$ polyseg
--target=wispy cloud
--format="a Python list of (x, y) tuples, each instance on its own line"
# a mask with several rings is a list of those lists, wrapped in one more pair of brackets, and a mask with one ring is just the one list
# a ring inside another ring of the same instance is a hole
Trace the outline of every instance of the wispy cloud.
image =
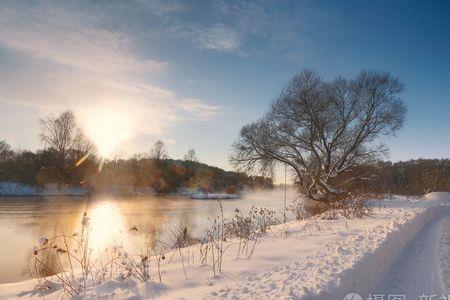
[(174, 13), (178, 13), (185, 10), (185, 6), (186, 2), (182, 2), (175, 0), (137, 0), (141, 7), (147, 10), (160, 17), (164, 17), (173, 15)]
[(196, 32), (198, 44), (203, 48), (217, 50), (217, 51), (230, 52), (236, 51), (241, 45), (241, 38), (237, 32), (230, 28), (224, 25), (218, 24), (208, 28), (200, 29)]
[(180, 108), (181, 109), (187, 112), (191, 113), (196, 117), (207, 119), (218, 114), (218, 112), (222, 110), (222, 108), (218, 106), (215, 106), (207, 105), (196, 99), (188, 99), (186, 98), (181, 100), (178, 104)]
[[(0, 111), (13, 124), (19, 122), (14, 117), (26, 111), (28, 121), (69, 108), (76, 112), (81, 120), (92, 111), (108, 110), (113, 107), (123, 115), (131, 116), (138, 138), (153, 136), (160, 138), (173, 134), (170, 130), (183, 122), (211, 120), (229, 110), (222, 105), (211, 104), (213, 100), (191, 94), (219, 95), (222, 100), (228, 95), (223, 95), (216, 89), (221, 83), (210, 81), (204, 75), (215, 70), (204, 70), (203, 53), (217, 52), (207, 58), (218, 67), (222, 64), (221, 55), (231, 58), (236, 55), (242, 56), (273, 55), (289, 57), (305, 57), (305, 44), (319, 22), (311, 19), (324, 19), (320, 12), (308, 6), (309, 1), (299, 1), (293, 5), (290, 1), (262, 0), (239, 1), (235, 0), (199, 1), (165, 0), (103, 1), (59, 1), (55, 0), (29, 1), (3, 0), (0, 9)], [(14, 140), (14, 132), (0, 127), (0, 136)], [(194, 91), (188, 82), (198, 82)]]
[(149, 71), (155, 69), (165, 69), (169, 65), (166, 61), (145, 60), (139, 59), (133, 52), (133, 46), (129, 40), (119, 32), (114, 32), (92, 24), (91, 16), (80, 12), (68, 10), (42, 1), (42, 5), (35, 6), (31, 5), (5, 6), (0, 11), (0, 43), (9, 48), (27, 53), (37, 58), (50, 60), (54, 62), (84, 70), (105, 73), (124, 71)]
[[(190, 2), (188, 6), (185, 1), (178, 1), (174, 0), (168, 1), (140, 0), (141, 3), (146, 3), (145, 7), (161, 20), (163, 24), (161, 28), (166, 34), (184, 38), (200, 48), (243, 55), (256, 54), (269, 50), (288, 54), (292, 51), (305, 50), (305, 44), (311, 40), (309, 35), (323, 30), (322, 25), (336, 22), (326, 13), (316, 8), (313, 2), (309, 1), (246, 0), (225, 0)], [(254, 47), (255, 42), (262, 42), (261, 46)]]
[[(23, 61), (17, 56), (8, 63), (15, 65), (10, 68), (8, 76), (0, 70), (0, 99), (9, 99), (21, 106), (25, 104), (34, 107), (43, 114), (52, 113), (69, 108), (73, 109), (81, 120), (92, 111), (100, 111), (113, 108), (125, 115), (132, 116), (135, 130), (144, 134), (160, 136), (172, 126), (183, 120), (206, 120), (221, 112), (221, 107), (208, 104), (200, 100), (182, 96), (169, 89), (153, 84), (148, 78), (165, 72), (170, 67), (169, 62), (140, 57), (137, 42), (119, 30), (113, 30), (102, 22), (102, 16), (88, 10), (72, 10), (59, 2), (22, 3), (10, 2), (3, 4), (0, 14), (0, 46), (24, 57)], [(161, 10), (160, 15), (167, 11)]]

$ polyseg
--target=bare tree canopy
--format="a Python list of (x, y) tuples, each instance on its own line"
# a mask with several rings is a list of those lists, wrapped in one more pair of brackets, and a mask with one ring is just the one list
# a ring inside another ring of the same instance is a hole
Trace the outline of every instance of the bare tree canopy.
[(196, 153), (197, 152), (193, 149), (189, 149), (187, 153), (186, 153), (183, 158), (186, 162), (187, 161), (197, 162), (198, 160)]
[(159, 140), (155, 142), (153, 149), (151, 149), (150, 153), (150, 157), (156, 160), (160, 160), (167, 159), (168, 157), (168, 155), (167, 150), (163, 141)]
[(78, 146), (82, 139), (82, 133), (80, 129), (76, 124), (75, 117), (72, 111), (64, 111), (56, 117), (51, 116), (44, 119), (40, 119), (41, 128), (42, 130), (40, 136), (41, 141), (44, 143), (47, 148), (53, 149), (61, 153), (66, 153), (69, 149), (73, 149)]
[(0, 162), (3, 161), (5, 161), (11, 158), (14, 152), (13, 151), (10, 145), (4, 140), (0, 140)]
[(331, 201), (346, 192), (346, 187), (360, 176), (347, 176), (355, 167), (371, 162), (387, 151), (385, 146), (376, 142), (380, 136), (393, 134), (402, 127), (406, 113), (406, 108), (400, 96), (404, 86), (387, 72), (362, 71), (355, 79), (349, 80), (339, 77), (330, 82), (324, 81), (320, 75), (310, 70), (304, 70), (293, 78), (273, 103), (263, 118), (242, 128), (238, 139), (233, 146), (234, 150), (231, 160), (235, 167), (244, 171), (257, 170), (265, 173), (269, 171), (278, 163), (285, 164), (295, 172), (300, 191), (310, 199), (322, 201)]
[(65, 172), (70, 157), (74, 152), (78, 152), (80, 156), (79, 158), (88, 153), (92, 154), (94, 147), (93, 143), (85, 137), (76, 122), (75, 116), (72, 111), (68, 110), (61, 113), (56, 117), (51, 116), (44, 119), (40, 119), (41, 131), (40, 138), (46, 148), (54, 150), (58, 154), (60, 161), (60, 171)]

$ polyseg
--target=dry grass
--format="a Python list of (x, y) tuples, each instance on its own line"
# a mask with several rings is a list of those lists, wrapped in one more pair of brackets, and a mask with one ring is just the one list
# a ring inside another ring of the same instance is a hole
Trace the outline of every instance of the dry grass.
[(337, 219), (341, 216), (349, 219), (354, 218), (362, 218), (368, 216), (373, 215), (374, 211), (375, 203), (379, 202), (384, 196), (380, 194), (368, 193), (355, 193), (351, 194), (346, 194), (333, 201), (327, 202), (312, 201), (314, 200), (306, 201), (296, 200), (290, 205), (288, 209), (294, 216), (296, 220), (303, 220), (310, 217), (319, 216), (324, 219), (331, 220)]
[[(129, 255), (124, 249), (123, 245), (115, 245), (106, 249), (101, 253), (95, 253), (90, 246), (90, 241), (89, 237), (91, 229), (90, 219), (85, 212), (81, 221), (80, 233), (76, 232), (70, 235), (62, 233), (51, 237), (43, 237), (39, 239), (39, 246), (33, 248), (34, 269), (30, 271), (32, 276), (37, 278), (38, 282), (37, 289), (61, 289), (68, 295), (72, 297), (77, 295), (88, 287), (97, 285), (108, 279), (120, 277), (123, 279), (131, 277), (143, 282), (150, 280), (149, 263), (149, 255), (145, 254), (137, 255)], [(60, 282), (61, 287), (55, 285), (53, 278)]]
[(240, 210), (236, 209), (234, 217), (225, 220), (224, 227), (225, 237), (230, 238), (239, 238), (239, 243), (237, 253), (237, 257), (245, 253), (248, 259), (253, 255), (257, 243), (261, 236), (269, 230), (271, 226), (279, 224), (279, 220), (275, 216), (275, 212), (266, 208), (260, 208), (252, 206), (248, 215), (244, 216)]
[(224, 242), (226, 241), (225, 232), (225, 228), (224, 221), (225, 221), (222, 203), (219, 199), (220, 214), (214, 218), (210, 219), (210, 225), (205, 231), (205, 236), (201, 244), (199, 249), (202, 263), (207, 264), (209, 263), (212, 269), (214, 277), (218, 272), (222, 272), (223, 268), (223, 256), (227, 248), (224, 248)]
[[(192, 236), (187, 227), (181, 225), (168, 228), (163, 235), (169, 237), (169, 242), (163, 242), (155, 236), (148, 243), (145, 253), (135, 254), (128, 254), (123, 245), (117, 244), (113, 245), (101, 253), (94, 253), (89, 244), (89, 237), (91, 229), (89, 216), (85, 213), (80, 223), (80, 231), (69, 235), (61, 234), (39, 240), (39, 247), (34, 247), (34, 269), (30, 272), (38, 281), (37, 289), (44, 291), (58, 290), (62, 289), (68, 296), (76, 296), (88, 287), (93, 287), (109, 279), (126, 279), (130, 278), (143, 282), (156, 280), (162, 283), (164, 272), (164, 267), (173, 262), (173, 257), (180, 256), (184, 276), (188, 279), (186, 265), (195, 264), (195, 257), (198, 256), (198, 262), (210, 266), (214, 276), (222, 272), (224, 267), (224, 255), (231, 245), (237, 245), (237, 257), (243, 256), (249, 259), (254, 255), (256, 247), (262, 236), (269, 231), (271, 227), (280, 223), (273, 211), (266, 208), (260, 208), (252, 206), (248, 214), (244, 214), (236, 208), (234, 216), (225, 219), (222, 203), (219, 199), (220, 214), (210, 220), (210, 224), (205, 230), (205, 235), (201, 240)], [(331, 225), (323, 224), (320, 220), (336, 219), (341, 216), (347, 218), (361, 218), (373, 214), (375, 200), (370, 201), (363, 197), (350, 197), (328, 204), (327, 209), (320, 214), (305, 223), (305, 232), (311, 234), (326, 230), (334, 231)], [(303, 202), (297, 200), (288, 209), (294, 216), (296, 220), (304, 220), (307, 213)], [(138, 233), (140, 228), (133, 226), (130, 231)]]

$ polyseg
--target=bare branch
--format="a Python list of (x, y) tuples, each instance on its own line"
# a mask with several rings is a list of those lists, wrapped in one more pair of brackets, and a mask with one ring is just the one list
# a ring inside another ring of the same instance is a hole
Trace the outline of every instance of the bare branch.
[(406, 108), (399, 96), (403, 89), (402, 84), (388, 73), (364, 71), (353, 80), (339, 78), (327, 83), (315, 71), (305, 70), (294, 77), (273, 103), (264, 117), (258, 121), (243, 127), (235, 144), (231, 162), (237, 168), (247, 171), (257, 169), (261, 172), (266, 172), (279, 163), (287, 164), (295, 173), (302, 193), (315, 200), (331, 199), (344, 192), (346, 187), (361, 176), (351, 180), (342, 178), (345, 172), (351, 172), (355, 167), (372, 162), (387, 151), (386, 147), (375, 143), (378, 137), (395, 133), (403, 124)]

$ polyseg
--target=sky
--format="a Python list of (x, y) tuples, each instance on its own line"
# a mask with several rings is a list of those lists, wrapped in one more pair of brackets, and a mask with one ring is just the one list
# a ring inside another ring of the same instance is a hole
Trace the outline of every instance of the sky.
[(42, 147), (39, 138), (39, 119), (69, 109), (73, 110), (84, 130), (94, 136), (109, 134), (120, 142), (116, 152), (123, 156), (148, 151), (158, 138), (166, 142), (170, 157), (179, 158), (193, 147), (201, 161), (228, 169), (231, 147), (242, 126), (261, 117), (289, 80), (304, 68), (315, 69), (328, 80), (340, 75), (351, 79), (363, 70), (389, 71), (403, 82), (405, 90), (402, 96), (408, 108), (408, 114), (404, 128), (395, 136), (385, 140), (390, 149), (389, 159), (395, 161), (416, 158), (450, 158), (450, 1), (444, 1), (212, 1), (137, 0), (123, 1), (14, 1), (0, 0), (0, 139), (6, 139), (14, 148), (35, 150)]

